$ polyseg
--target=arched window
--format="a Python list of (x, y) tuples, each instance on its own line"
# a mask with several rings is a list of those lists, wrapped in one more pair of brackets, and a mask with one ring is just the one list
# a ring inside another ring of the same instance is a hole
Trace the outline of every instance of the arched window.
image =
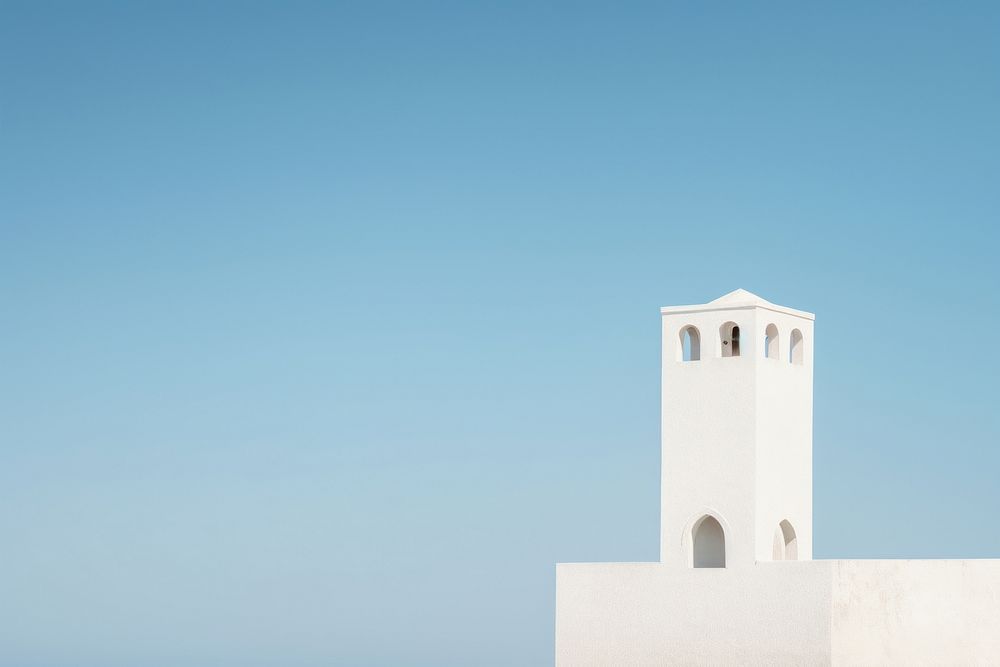
[(735, 322), (727, 322), (720, 327), (721, 357), (735, 357), (740, 356), (740, 328)]
[(801, 333), (798, 329), (794, 329), (791, 333), (790, 339), (789, 360), (791, 363), (799, 365), (803, 364), (804, 352), (804, 346), (803, 337)]
[(797, 560), (797, 540), (795, 531), (789, 521), (783, 520), (776, 529), (774, 536), (773, 549), (773, 560), (777, 561), (782, 560)]
[(779, 359), (779, 335), (777, 327), (773, 324), (769, 324), (765, 331), (765, 337), (764, 354), (766, 358), (775, 359)]
[(722, 568), (726, 567), (725, 538), (723, 528), (717, 519), (709, 515), (705, 515), (695, 523), (692, 530), (693, 556), (692, 563), (694, 568)]
[(693, 326), (686, 326), (680, 332), (680, 345), (678, 357), (678, 361), (696, 361), (700, 360), (700, 335), (698, 329)]

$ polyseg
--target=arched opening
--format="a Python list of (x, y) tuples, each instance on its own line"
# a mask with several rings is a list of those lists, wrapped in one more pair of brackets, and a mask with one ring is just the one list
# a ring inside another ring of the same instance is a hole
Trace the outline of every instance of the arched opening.
[(782, 560), (797, 560), (797, 540), (795, 531), (789, 521), (783, 520), (776, 529), (774, 536), (773, 549), (773, 560), (777, 561)]
[(698, 329), (693, 326), (686, 326), (680, 332), (680, 336), (679, 361), (696, 361), (700, 360), (700, 335)]
[(740, 356), (740, 328), (735, 322), (728, 322), (720, 326), (721, 357), (736, 357)]
[(775, 359), (776, 361), (779, 357), (779, 335), (777, 327), (773, 324), (769, 324), (765, 331), (765, 343), (764, 348), (765, 358)]
[(803, 337), (801, 333), (798, 329), (794, 329), (791, 333), (790, 339), (789, 360), (791, 363), (799, 365), (803, 364), (804, 352), (804, 346)]
[(693, 536), (693, 556), (692, 563), (694, 568), (722, 568), (726, 567), (725, 544), (725, 537), (723, 529), (718, 520), (710, 515), (706, 515), (696, 522), (692, 530)]

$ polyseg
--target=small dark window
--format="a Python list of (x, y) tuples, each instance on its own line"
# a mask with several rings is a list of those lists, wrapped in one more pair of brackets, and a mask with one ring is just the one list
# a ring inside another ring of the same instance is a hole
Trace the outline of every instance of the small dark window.
[(740, 328), (735, 322), (727, 322), (721, 326), (719, 331), (720, 337), (721, 357), (735, 357), (740, 356)]

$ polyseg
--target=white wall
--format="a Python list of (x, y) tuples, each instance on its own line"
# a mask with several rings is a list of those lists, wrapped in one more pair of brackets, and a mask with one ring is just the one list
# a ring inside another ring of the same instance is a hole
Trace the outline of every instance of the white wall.
[(830, 647), (830, 567), (814, 562), (769, 563), (758, 567), (718, 569), (676, 569), (660, 563), (561, 564), (557, 566), (556, 664), (571, 667), (621, 665), (712, 664), (777, 665), (828, 664)]
[[(663, 323), (661, 501), (661, 560), (682, 568), (689, 565), (690, 547), (687, 541), (692, 523), (708, 512), (719, 518), (726, 532), (727, 563), (731, 568), (753, 564), (755, 385), (754, 359), (749, 356), (723, 358), (716, 356), (718, 328), (724, 320), (717, 312), (664, 316)], [(676, 360), (680, 329), (689, 324), (698, 327), (701, 332), (702, 359), (698, 361), (680, 362)], [(753, 314), (749, 311), (727, 313), (727, 318), (750, 326)]]
[(747, 665), (987, 665), (1000, 663), (1000, 560), (966, 561), (836, 561), (764, 562), (745, 569), (677, 569), (661, 563), (559, 564), (557, 570), (556, 664), (565, 666), (608, 665), (738, 664)]
[(833, 635), (832, 656), (835, 664), (960, 665), (1000, 665), (1000, 560), (868, 560), (864, 561), (832, 561)]
[[(763, 309), (756, 309), (756, 329), (759, 333), (761, 342), (758, 350), (756, 404), (756, 462), (755, 559), (771, 560), (774, 534), (781, 520), (789, 520), (797, 536), (798, 560), (812, 559), (812, 508), (813, 324), (811, 320)], [(768, 324), (775, 324), (779, 332), (779, 357), (774, 359), (763, 358), (763, 334)], [(802, 365), (788, 363), (790, 333), (798, 328), (804, 336), (805, 359)]]

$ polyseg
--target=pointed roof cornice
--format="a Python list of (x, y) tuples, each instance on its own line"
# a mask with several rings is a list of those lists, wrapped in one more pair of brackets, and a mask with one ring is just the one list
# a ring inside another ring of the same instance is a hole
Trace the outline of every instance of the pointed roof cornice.
[(760, 308), (811, 320), (815, 319), (815, 314), (774, 304), (744, 289), (736, 289), (706, 304), (673, 306), (661, 308), (661, 314), (675, 314), (682, 313)]

